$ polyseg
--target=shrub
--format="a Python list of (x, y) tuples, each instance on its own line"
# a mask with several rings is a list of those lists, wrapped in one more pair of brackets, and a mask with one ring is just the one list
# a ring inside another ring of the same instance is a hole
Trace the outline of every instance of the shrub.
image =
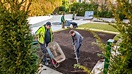
[[(4, 1), (0, 1), (0, 34), (0, 74), (35, 74), (35, 73), (37, 69), (37, 55), (33, 52), (34, 50), (35, 49), (31, 48), (31, 42), (33, 41), (32, 36), (30, 32), (29, 25), (27, 20), (29, 11), (28, 9), (30, 5), (30, 0), (29, 1), (27, 0), (19, 2), (16, 0), (2, 0)], [(24, 6), (26, 7), (23, 7)]]
[(76, 10), (76, 8), (75, 7), (71, 7), (71, 10), (72, 12)]
[(98, 4), (94, 3), (89, 4), (84, 2), (82, 3), (73, 3), (71, 6), (72, 10), (71, 8), (71, 12), (74, 8), (76, 10), (74, 11), (78, 14), (76, 15), (83, 16), (84, 16), (86, 10), (87, 11), (95, 11), (96, 13), (98, 6)]
[[(110, 24), (112, 25), (120, 32), (121, 36), (120, 35), (121, 40), (120, 43), (116, 44), (116, 46), (120, 47), (115, 50), (117, 51), (121, 54), (117, 54), (113, 57), (111, 57), (112, 61), (111, 59), (110, 64), (109, 71), (108, 69), (109, 74), (131, 74), (132, 72), (132, 57), (131, 59), (132, 55), (132, 21), (131, 23), (132, 19), (132, 10), (131, 12), (132, 8), (132, 5), (127, 2), (129, 1), (125, 0), (117, 0), (117, 5), (115, 8), (111, 3), (112, 10), (114, 14), (114, 16), (116, 20), (116, 25), (114, 24)], [(124, 23), (120, 17), (120, 14), (116, 12), (118, 11), (115, 9), (119, 9), (122, 15), (125, 15), (126, 17), (129, 21), (129, 23)]]
[(66, 11), (66, 10), (65, 6), (60, 6), (59, 9), (59, 11)]
[(108, 18), (112, 18), (113, 16), (112, 10), (111, 12), (110, 10), (108, 11), (107, 12), (105, 17)]
[(95, 14), (96, 16), (101, 17), (108, 18), (112, 18), (113, 16), (113, 15), (112, 11), (108, 10), (104, 10), (106, 11), (101, 11)]
[(112, 18), (113, 16), (113, 14), (110, 8), (105, 4), (98, 6), (98, 9), (96, 11), (94, 15), (98, 17), (108, 18)]
[(123, 14), (121, 9), (119, 9), (115, 12), (118, 14), (119, 14), (120, 21), (121, 20), (125, 19), (125, 15)]

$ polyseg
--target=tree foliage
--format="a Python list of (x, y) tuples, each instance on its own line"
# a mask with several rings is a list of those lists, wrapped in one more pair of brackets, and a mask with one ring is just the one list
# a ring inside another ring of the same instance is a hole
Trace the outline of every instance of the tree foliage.
[(35, 73), (37, 69), (37, 57), (35, 53), (33, 53), (33, 48), (31, 48), (31, 42), (33, 41), (32, 36), (30, 32), (29, 25), (27, 20), (29, 11), (30, 1), (32, 0), (1, 0), (0, 3), (0, 74), (35, 74)]
[(65, 13), (66, 9), (65, 6), (60, 6), (59, 9), (59, 11), (64, 11)]
[(62, 0), (33, 0), (31, 5), (30, 8), (30, 16), (36, 16), (45, 15), (53, 13), (53, 11), (57, 8), (62, 5)]
[[(117, 0), (117, 6), (113, 6), (111, 3), (111, 5), (114, 15), (116, 21), (116, 25), (114, 24), (110, 24), (112, 25), (119, 31), (121, 35), (120, 38), (121, 39), (120, 43), (119, 43), (115, 45), (119, 47), (116, 50), (120, 53), (118, 54), (117, 55), (113, 57), (114, 56), (111, 56), (110, 63), (109, 72), (108, 70), (109, 74), (131, 74), (132, 72), (132, 14), (131, 16), (132, 12), (132, 4), (129, 3), (128, 0)], [(125, 23), (121, 20), (123, 19), (120, 19), (120, 13), (121, 13), (126, 16), (126, 17), (129, 21), (129, 23)], [(121, 10), (119, 11), (121, 12), (117, 12), (117, 9)]]
[(66, 9), (66, 12), (69, 12), (69, 7), (70, 5), (68, 0), (62, 0), (62, 7), (63, 5)]
[(71, 6), (71, 10), (74, 10), (75, 8), (75, 13), (76, 11), (77, 15), (82, 16), (84, 16), (86, 10), (87, 11), (92, 11), (96, 12), (98, 7), (98, 4), (94, 3), (89, 4), (84, 2), (82, 3), (73, 3)]

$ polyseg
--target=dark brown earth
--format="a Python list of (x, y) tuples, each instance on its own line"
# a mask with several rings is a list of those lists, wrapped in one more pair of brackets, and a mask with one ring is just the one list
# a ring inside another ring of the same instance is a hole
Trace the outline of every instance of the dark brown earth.
[[(75, 63), (76, 65), (76, 60), (73, 58), (75, 58), (73, 50), (73, 47), (71, 43), (72, 43), (72, 40), (70, 35), (69, 32), (70, 29), (66, 30), (65, 30), (57, 32), (54, 33), (54, 41), (56, 41), (60, 46), (64, 53), (66, 57), (66, 60), (61, 63), (60, 64), (60, 65), (56, 70), (63, 73), (64, 74), (87, 74), (83, 72), (73, 72), (71, 71), (75, 71), (74, 67), (73, 67)], [(80, 56), (79, 63), (84, 66), (91, 70), (92, 70), (92, 69), (95, 65), (97, 62), (101, 57), (97, 56), (97, 53), (101, 53), (101, 51), (98, 46), (94, 44), (95, 45), (91, 44), (97, 40), (94, 38), (92, 33), (85, 30), (80, 30), (76, 29), (76, 31), (78, 31), (84, 38), (82, 45), (80, 49)], [(97, 36), (98, 34), (99, 36), (104, 43), (108, 43), (107, 42), (108, 39), (112, 39), (115, 35), (116, 34), (111, 34), (99, 32), (97, 33), (96, 31)]]

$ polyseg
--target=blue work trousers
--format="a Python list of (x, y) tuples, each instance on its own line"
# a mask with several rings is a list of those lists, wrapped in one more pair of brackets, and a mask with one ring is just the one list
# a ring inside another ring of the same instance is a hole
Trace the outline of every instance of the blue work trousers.
[(48, 62), (47, 59), (46, 53), (47, 53), (46, 47), (48, 46), (48, 43), (42, 44), (40, 42), (40, 47), (43, 53), (43, 60), (44, 62)]

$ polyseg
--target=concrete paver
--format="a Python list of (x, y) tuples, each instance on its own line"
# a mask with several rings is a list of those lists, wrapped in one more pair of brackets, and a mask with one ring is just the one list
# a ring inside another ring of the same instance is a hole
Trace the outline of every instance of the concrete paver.
[(54, 70), (48, 67), (43, 65), (43, 67), (39, 70), (38, 74), (62, 74), (62, 73)]
[(102, 72), (104, 68), (104, 59), (102, 59), (98, 61), (91, 72), (91, 74), (102, 74)]
[(29, 24), (35, 24), (39, 22), (41, 22), (45, 20), (51, 19), (53, 16), (33, 16), (35, 17), (30, 17), (27, 19), (29, 22)]

